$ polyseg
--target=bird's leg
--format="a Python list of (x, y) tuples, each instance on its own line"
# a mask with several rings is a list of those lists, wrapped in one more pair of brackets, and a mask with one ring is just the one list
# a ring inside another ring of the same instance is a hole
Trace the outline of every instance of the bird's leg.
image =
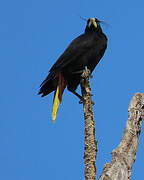
[[(85, 99), (75, 91), (71, 90), (70, 91), (77, 96), (80, 100), (79, 102), (80, 104), (85, 102)], [(73, 74), (80, 74), (78, 73), (82, 74), (81, 77), (84, 78), (85, 76), (85, 75), (83, 70), (81, 70), (79, 71), (73, 72)], [(86, 67), (88, 66), (85, 66), (86, 73), (88, 73), (88, 75), (91, 79), (93, 77), (90, 70)], [(94, 102), (92, 101), (93, 106), (94, 104)], [(93, 96), (91, 93), (90, 96)]]
[[(79, 104), (81, 104), (85, 102), (85, 99), (75, 91), (70, 91), (80, 99)], [(92, 105), (94, 105), (94, 102), (92, 100)], [(92, 96), (92, 95), (91, 94), (91, 96)]]
[[(82, 74), (84, 70), (79, 70), (79, 71), (72, 72), (72, 74)], [(90, 78), (93, 78), (93, 75), (91, 74), (91, 71), (89, 69), (87, 69), (88, 70), (89, 76)], [(86, 67), (87, 68), (87, 67)]]
[(75, 91), (70, 91), (80, 99), (79, 103), (81, 104), (85, 101), (84, 98)]

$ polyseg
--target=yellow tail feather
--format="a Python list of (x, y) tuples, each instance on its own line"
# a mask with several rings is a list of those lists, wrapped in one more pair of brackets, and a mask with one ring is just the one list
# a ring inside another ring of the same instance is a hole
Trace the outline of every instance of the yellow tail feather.
[(52, 111), (52, 118), (54, 123), (56, 118), (57, 113), (60, 103), (59, 96), (58, 98), (59, 94), (59, 86), (57, 86), (57, 88), (54, 99)]

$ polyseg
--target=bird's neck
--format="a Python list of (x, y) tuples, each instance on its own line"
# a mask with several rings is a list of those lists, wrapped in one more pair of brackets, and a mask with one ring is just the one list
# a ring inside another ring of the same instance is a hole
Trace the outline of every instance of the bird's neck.
[(99, 33), (101, 34), (102, 33), (102, 29), (100, 27), (96, 28), (94, 27), (90, 28), (87, 26), (86, 25), (85, 33), (93, 33), (91, 32), (96, 33), (100, 34)]

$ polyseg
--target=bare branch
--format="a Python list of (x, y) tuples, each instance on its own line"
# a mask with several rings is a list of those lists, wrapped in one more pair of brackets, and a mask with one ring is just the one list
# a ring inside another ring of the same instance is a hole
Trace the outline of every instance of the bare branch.
[(134, 162), (136, 158), (136, 153), (138, 148), (139, 142), (139, 136), (141, 132), (142, 120), (143, 118), (144, 120), (144, 94), (140, 93), (136, 93), (133, 97), (130, 103), (128, 111), (129, 111), (129, 117), (127, 122), (126, 127), (124, 131), (124, 134), (120, 143), (118, 147), (112, 151), (112, 162), (108, 163), (104, 166), (103, 172), (99, 180), (130, 180), (131, 176), (131, 170)]
[(82, 76), (81, 84), (81, 88), (83, 100), (83, 105), (85, 121), (85, 150), (84, 154), (85, 170), (85, 180), (95, 180), (96, 178), (96, 164), (97, 146), (97, 142), (95, 138), (95, 122), (93, 117), (93, 113), (92, 106), (93, 103), (91, 99), (91, 91), (89, 78), (90, 74), (89, 70), (86, 68), (83, 73)]

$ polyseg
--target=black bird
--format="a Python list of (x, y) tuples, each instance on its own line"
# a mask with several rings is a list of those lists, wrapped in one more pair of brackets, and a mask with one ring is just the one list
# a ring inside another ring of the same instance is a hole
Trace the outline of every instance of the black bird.
[(59, 105), (62, 99), (62, 94), (67, 85), (67, 89), (72, 92), (79, 97), (81, 97), (76, 91), (77, 88), (80, 83), (82, 73), (86, 66), (90, 71), (92, 73), (94, 69), (99, 62), (102, 57), (103, 56), (107, 46), (107, 38), (105, 34), (103, 32), (100, 25), (101, 20), (100, 22), (97, 18), (90, 18), (87, 22), (86, 28), (84, 33), (75, 39), (74, 39), (52, 67), (49, 72), (48, 76), (46, 78), (42, 83), (40, 87), (40, 90), (38, 94), (42, 94), (42, 98), (43, 97), (47, 95), (53, 91), (55, 92), (53, 104), (53, 109), (52, 113), (53, 121), (55, 121), (56, 116)]

